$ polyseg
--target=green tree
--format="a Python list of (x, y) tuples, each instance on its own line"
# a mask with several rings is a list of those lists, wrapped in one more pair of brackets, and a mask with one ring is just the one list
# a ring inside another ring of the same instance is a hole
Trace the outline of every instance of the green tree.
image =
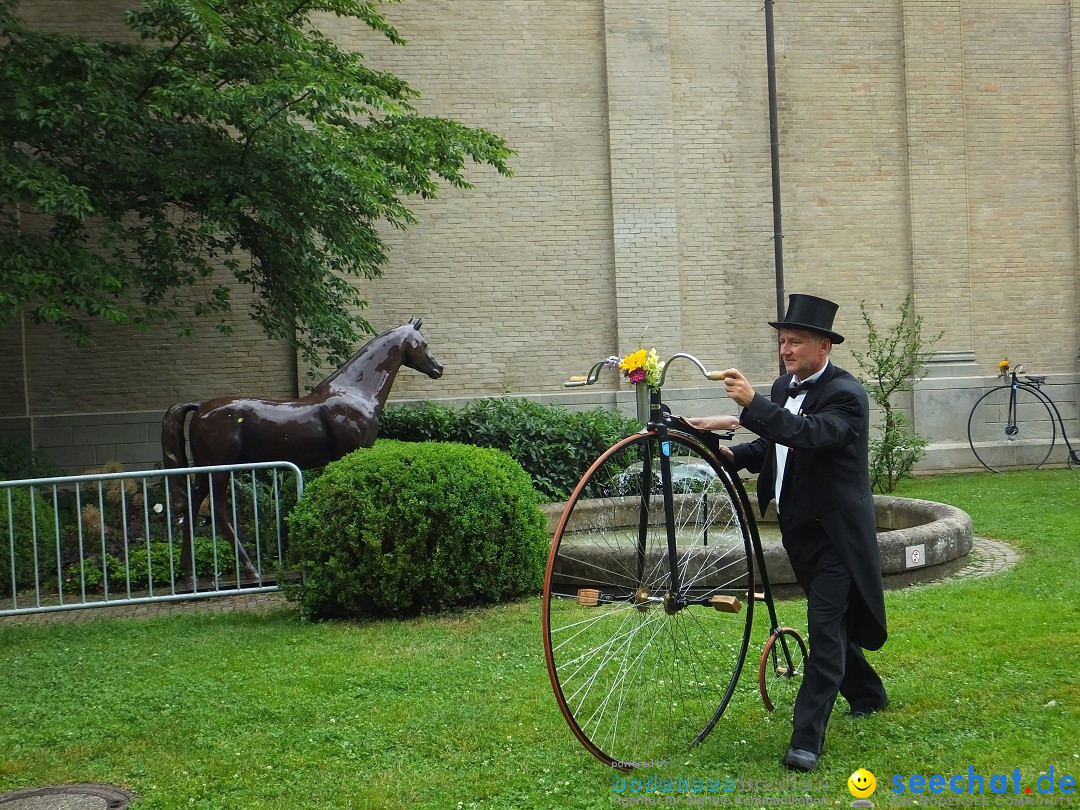
[(360, 53), (344, 51), (314, 26), (313, 14), (358, 20), (397, 45), (404, 41), (372, 2), (361, 0), (146, 0), (124, 20), (139, 39), (120, 43), (29, 29), (16, 15), (18, 0), (0, 0), (0, 327), (25, 309), (35, 322), (49, 322), (80, 342), (88, 340), (88, 318), (145, 326), (154, 320), (174, 320), (190, 332), (185, 314), (216, 315), (226, 331), (224, 313), (231, 311), (230, 276), (256, 294), (251, 314), (270, 337), (293, 340), (308, 361), (342, 358), (369, 326), (360, 313), (365, 303), (350, 279), (378, 276), (388, 256), (375, 227), (381, 220), (402, 228), (416, 221), (403, 197), (435, 197), (441, 182), (467, 188), (466, 159), (508, 175), (512, 149), (497, 135), (444, 118), (420, 116), (410, 102), (419, 94), (395, 75), (369, 68)]
[(898, 321), (888, 332), (882, 332), (868, 315), (864, 301), (859, 302), (862, 318), (867, 329), (867, 352), (851, 351), (865, 377), (860, 378), (882, 413), (878, 437), (870, 441), (870, 471), (873, 490), (883, 493), (892, 493), (900, 481), (909, 476), (914, 466), (924, 455), (929, 440), (915, 432), (906, 414), (892, 404), (893, 394), (913, 391), (915, 384), (926, 375), (925, 363), (943, 331), (927, 339), (922, 333), (923, 321), (921, 316), (912, 316), (912, 299), (910, 293), (901, 304)]

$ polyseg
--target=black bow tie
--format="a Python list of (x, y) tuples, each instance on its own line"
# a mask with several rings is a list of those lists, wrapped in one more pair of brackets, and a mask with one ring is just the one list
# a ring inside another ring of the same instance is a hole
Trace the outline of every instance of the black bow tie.
[(787, 384), (786, 391), (788, 397), (796, 397), (800, 393), (808, 389), (813, 386), (815, 380), (806, 380), (800, 383), (796, 382), (793, 377), (790, 382)]

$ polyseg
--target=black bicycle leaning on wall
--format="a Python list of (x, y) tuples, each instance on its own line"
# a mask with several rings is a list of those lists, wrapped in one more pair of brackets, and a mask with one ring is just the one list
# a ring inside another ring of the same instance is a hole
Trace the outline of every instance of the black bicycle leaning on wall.
[(1080, 457), (1069, 441), (1062, 416), (1055, 402), (1041, 387), (1046, 381), (1046, 376), (1023, 375), (1023, 365), (1012, 368), (1006, 359), (999, 364), (1000, 376), (1007, 381), (985, 393), (975, 402), (968, 419), (968, 439), (972, 450), (982, 465), (992, 471), (999, 472), (1008, 469), (1038, 469), (1048, 460), (1053, 450), (1059, 430), (1068, 452), (1067, 463), (1070, 468), (1075, 464), (1080, 465)]
[[(578, 740), (603, 763), (626, 771), (638, 765), (658, 765), (703, 740), (711, 732), (731, 699), (748, 653), (755, 603), (764, 602), (769, 614), (770, 632), (759, 661), (758, 686), (767, 709), (793, 706), (808, 648), (799, 632), (779, 625), (757, 525), (744, 485), (718, 451), (720, 434), (696, 430), (662, 404), (660, 392), (672, 361), (685, 358), (711, 380), (723, 379), (689, 354), (679, 353), (665, 363), (657, 387), (651, 391), (645, 430), (616, 442), (591, 465), (567, 501), (553, 537), (543, 590), (543, 640), (549, 676), (561, 711)], [(567, 386), (593, 385), (606, 365), (603, 361)]]

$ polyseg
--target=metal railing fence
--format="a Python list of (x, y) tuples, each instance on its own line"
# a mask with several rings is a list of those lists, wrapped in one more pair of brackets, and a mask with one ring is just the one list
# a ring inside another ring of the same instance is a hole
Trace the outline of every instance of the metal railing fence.
[[(228, 595), (276, 590), (285, 568), (286, 516), (304, 491), (300, 468), (286, 461), (240, 465), (196, 467), (145, 471), (125, 471), (0, 482), (0, 616)], [(248, 570), (219, 519), (213, 492), (208, 495), (198, 515), (191, 510), (192, 476), (205, 473), (228, 474), (227, 514), (255, 570)], [(193, 571), (183, 571), (182, 557), (190, 558)]]

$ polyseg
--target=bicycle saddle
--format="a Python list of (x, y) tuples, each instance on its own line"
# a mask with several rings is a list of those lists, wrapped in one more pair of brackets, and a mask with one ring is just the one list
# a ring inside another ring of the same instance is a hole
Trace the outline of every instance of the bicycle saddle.
[(1025, 379), (1029, 382), (1036, 385), (1040, 385), (1045, 383), (1048, 377), (1044, 375), (1039, 376), (1025, 375)]
[(730, 432), (706, 431), (697, 428), (688, 423), (684, 417), (673, 414), (663, 405), (664, 419), (667, 424), (698, 438), (723, 462), (725, 457), (719, 452), (720, 440), (732, 440), (734, 434)]

